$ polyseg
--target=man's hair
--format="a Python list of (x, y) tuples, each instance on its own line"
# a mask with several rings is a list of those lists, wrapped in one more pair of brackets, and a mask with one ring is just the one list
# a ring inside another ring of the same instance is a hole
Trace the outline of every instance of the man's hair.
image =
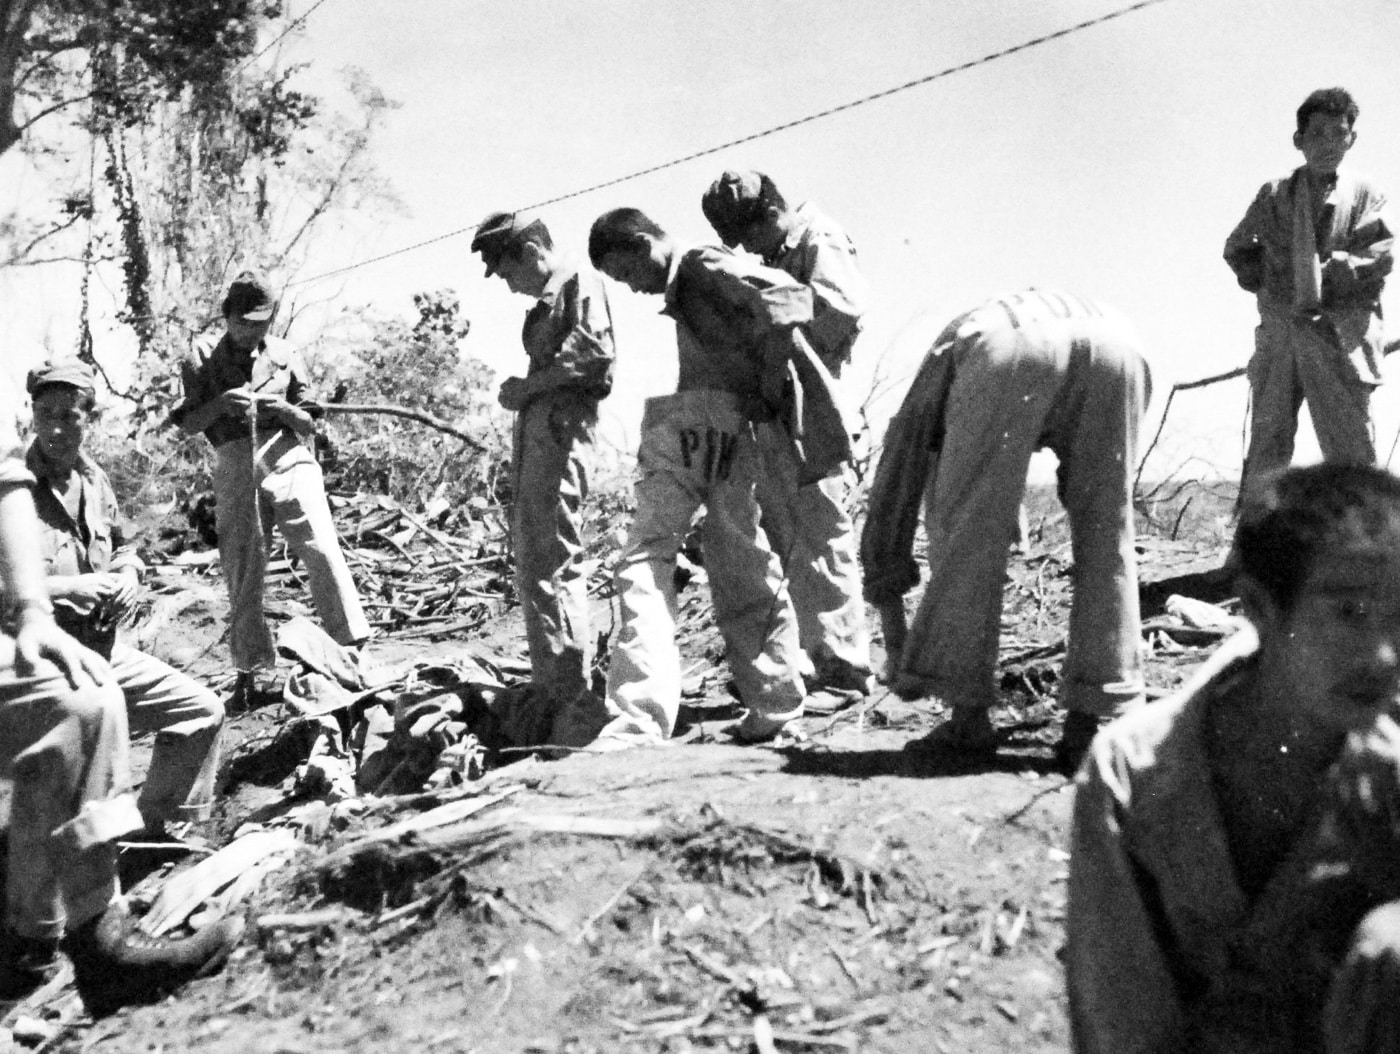
[(1348, 542), (1381, 542), (1391, 535), (1400, 546), (1400, 478), (1376, 467), (1326, 463), (1285, 471), (1263, 481), (1245, 503), (1234, 542), (1234, 559), (1239, 575), (1253, 580), (1284, 611), (1290, 610), (1322, 548)]
[(1359, 114), (1359, 107), (1348, 91), (1340, 87), (1315, 90), (1305, 99), (1296, 112), (1297, 131), (1301, 133), (1305, 131), (1313, 114), (1318, 113), (1328, 116), (1343, 117), (1347, 120), (1349, 126), (1354, 128)]
[(786, 201), (770, 177), (764, 173), (727, 171), (702, 195), (702, 211), (713, 228), (726, 244), (736, 244), (750, 227), (766, 218), (767, 210), (771, 207), (783, 212), (788, 208)]
[(604, 213), (595, 220), (590, 231), (588, 247), (590, 260), (595, 268), (600, 268), (603, 260), (610, 252), (633, 253), (644, 247), (643, 237), (664, 241), (668, 236), (660, 226), (644, 213), (635, 208), (623, 207)]

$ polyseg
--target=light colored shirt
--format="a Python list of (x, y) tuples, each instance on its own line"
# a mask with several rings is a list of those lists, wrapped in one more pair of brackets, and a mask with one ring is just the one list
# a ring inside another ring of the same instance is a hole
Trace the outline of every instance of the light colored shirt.
[(714, 389), (757, 398), (761, 392), (764, 342), (775, 329), (803, 325), (812, 321), (812, 291), (786, 273), (718, 247), (706, 246), (673, 253), (663, 312), (677, 322), (679, 368), (677, 390)]
[(1254, 907), (1237, 879), (1206, 750), (1206, 714), (1215, 706), (1247, 705), (1257, 668), (1257, 637), (1251, 628), (1228, 640), (1173, 698), (1143, 706), (1102, 729), (1078, 778), (1072, 830), (1066, 970), (1076, 1054), (1146, 1054), (1231, 1049), (1207, 1043), (1210, 1028), (1230, 1025), (1200, 1020), (1209, 993), (1219, 988), (1231, 965), (1231, 942), (1249, 922)]
[(764, 264), (784, 271), (811, 289), (814, 299), (812, 320), (801, 328), (817, 355), (834, 375), (850, 360), (853, 346), (862, 328), (861, 319), (867, 308), (869, 293), (868, 284), (858, 265), (856, 250), (852, 240), (833, 220), (810, 203), (804, 203), (795, 210), (796, 221), (779, 247), (764, 258)]
[(615, 354), (612, 323), (607, 295), (600, 277), (592, 270), (560, 271), (553, 277), (536, 305), (527, 313), (522, 332), (522, 342), (529, 358), (529, 376), (545, 370), (562, 370), (563, 383), (558, 386), (597, 399), (605, 398), (611, 390)]
[(19, 441), (15, 425), (19, 401), (15, 388), (4, 374), (0, 372), (0, 488), (33, 483), (33, 477), (24, 464), (23, 449)]
[[(72, 576), (134, 568), (139, 573), (146, 567), (128, 539), (116, 494), (105, 471), (84, 453), (79, 455), (77, 470), (80, 488), (79, 515), (75, 520), (48, 481), (44, 458), (36, 442), (31, 442), (25, 461), (37, 481), (32, 488), (35, 508), (41, 527), (41, 549), (47, 576)], [(60, 627), (91, 648), (109, 648), (116, 629), (92, 625), (91, 610), (80, 610), (65, 602), (55, 602), (55, 617)]]
[(1264, 184), (1225, 243), (1224, 256), (1242, 288), (1257, 295), (1260, 312), (1291, 318), (1297, 298), (1294, 249), (1295, 207), (1299, 195), (1308, 195), (1313, 211), (1313, 225), (1321, 267), (1320, 312), (1333, 325), (1343, 347), (1351, 348), (1366, 335), (1370, 317), (1379, 313), (1379, 303), (1385, 280), (1393, 266), (1394, 230), (1387, 216), (1386, 198), (1371, 182), (1342, 169), (1331, 186), (1318, 186), (1304, 165), (1288, 176)]

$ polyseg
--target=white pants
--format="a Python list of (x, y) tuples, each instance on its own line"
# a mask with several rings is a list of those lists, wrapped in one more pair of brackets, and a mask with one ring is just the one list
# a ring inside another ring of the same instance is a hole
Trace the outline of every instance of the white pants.
[(849, 682), (852, 676), (863, 678), (871, 673), (869, 640), (853, 524), (845, 503), (851, 485), (847, 472), (799, 487), (797, 462), (789, 436), (777, 422), (754, 426), (763, 462), (755, 493), (762, 512), (762, 526), (785, 571), (798, 622), (800, 643), (819, 681)]
[(752, 712), (777, 724), (800, 714), (804, 694), (798, 666), (800, 649), (796, 620), (779, 564), (760, 528), (753, 486), (761, 464), (752, 426), (734, 395), (714, 390), (695, 390), (647, 400), (639, 454), (640, 480), (636, 488), (637, 510), (626, 549), (615, 570), (616, 589), (621, 607), (621, 629), (612, 651), (608, 680), (609, 731), (671, 736), (680, 704), (681, 672), (676, 636), (677, 596), (673, 578), (676, 556), (696, 511), (704, 505), (703, 545), (715, 613), (740, 698)]
[(291, 550), (305, 567), (314, 604), (328, 634), (341, 644), (350, 644), (367, 637), (369, 630), (354, 583), (342, 553), (325, 494), (321, 470), (310, 451), (285, 430), (260, 437), (256, 463), (249, 441), (231, 441), (216, 448), (213, 476), (220, 557), (230, 596), (230, 648), (235, 667), (243, 672), (275, 664), (275, 646), (263, 612), (264, 579), (268, 555), (268, 540), (275, 523)]

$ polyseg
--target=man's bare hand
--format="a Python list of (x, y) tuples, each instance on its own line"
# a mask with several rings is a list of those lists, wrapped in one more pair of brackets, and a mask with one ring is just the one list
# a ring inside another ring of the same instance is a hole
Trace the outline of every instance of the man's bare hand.
[(42, 673), (43, 664), (50, 663), (57, 667), (72, 688), (76, 690), (113, 684), (116, 679), (109, 665), (99, 656), (81, 645), (58, 627), (49, 613), (27, 608), (17, 621), (15, 670), (22, 678)]

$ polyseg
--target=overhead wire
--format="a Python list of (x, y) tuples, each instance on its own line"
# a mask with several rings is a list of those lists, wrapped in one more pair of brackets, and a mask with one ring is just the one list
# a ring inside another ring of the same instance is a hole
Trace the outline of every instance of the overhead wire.
[[(1167, 0), (1138, 0), (1131, 4), (1060, 29), (823, 110), (813, 113), (675, 158), (540, 201), (518, 207), (515, 211), (537, 210), (649, 175), (845, 112), (977, 67), (1060, 39), (1161, 3)], [(474, 231), (480, 224), (474, 223), (376, 256), (311, 276), (288, 282), (289, 286), (301, 285), (330, 278), (402, 255)], [(317, 7), (326, 0), (318, 0)]]

